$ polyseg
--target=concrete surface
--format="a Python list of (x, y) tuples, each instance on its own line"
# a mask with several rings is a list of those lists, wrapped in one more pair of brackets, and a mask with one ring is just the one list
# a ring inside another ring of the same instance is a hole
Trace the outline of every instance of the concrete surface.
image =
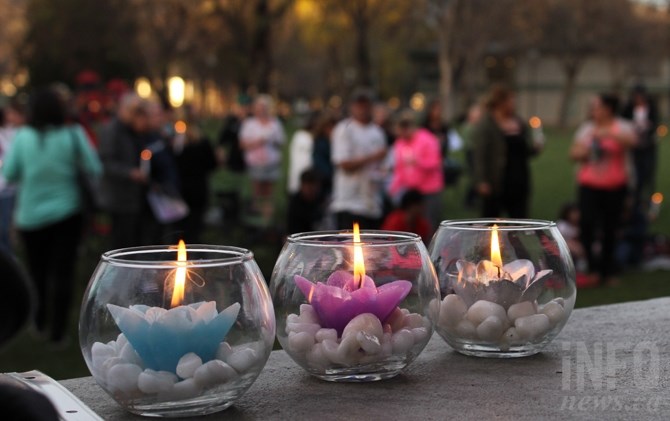
[[(390, 380), (363, 384), (338, 384), (321, 381), (308, 375), (282, 351), (274, 351), (260, 377), (241, 399), (227, 410), (201, 419), (255, 420), (421, 420), (470, 419), (486, 420), (495, 418), (520, 420), (551, 419), (567, 420), (580, 419), (670, 419), (670, 297), (652, 300), (576, 310), (557, 339), (540, 354), (520, 359), (498, 360), (467, 357), (454, 352), (436, 333), (420, 357), (400, 375)], [(122, 411), (95, 383), (91, 377), (62, 381), (64, 385), (106, 420), (127, 420), (140, 418)]]

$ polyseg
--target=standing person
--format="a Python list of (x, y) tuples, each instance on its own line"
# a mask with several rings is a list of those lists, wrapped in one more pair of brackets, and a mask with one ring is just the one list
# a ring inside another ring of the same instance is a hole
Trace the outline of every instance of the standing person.
[(16, 224), (24, 242), (30, 272), (37, 289), (39, 302), (35, 323), (40, 332), (47, 333), (47, 323), (52, 322), (48, 338), (54, 342), (62, 342), (65, 338), (69, 312), (71, 305), (77, 252), (83, 226), (81, 193), (77, 178), (80, 169), (93, 178), (101, 174), (101, 165), (81, 127), (66, 125), (66, 111), (55, 91), (46, 89), (36, 92), (31, 99), (29, 125), (18, 131), (3, 168), (4, 176), (11, 182), (20, 183), (16, 214)]
[(300, 190), (300, 177), (303, 172), (311, 168), (313, 164), (312, 159), (314, 144), (314, 137), (313, 132), (317, 115), (314, 113), (307, 117), (307, 120), (303, 127), (296, 131), (292, 137), (289, 149), (288, 191), (290, 196), (296, 193)]
[(181, 196), (189, 207), (189, 214), (176, 225), (186, 243), (196, 244), (201, 242), (201, 235), (203, 230), (205, 214), (209, 203), (210, 189), (209, 181), (213, 172), (217, 167), (216, 155), (210, 141), (199, 129), (195, 124), (191, 123), (187, 127), (182, 148), (175, 150), (176, 163), (181, 184)]
[(318, 119), (315, 125), (313, 134), (314, 142), (312, 159), (313, 165), (313, 169), (319, 176), (322, 185), (321, 194), (324, 198), (328, 198), (332, 192), (334, 169), (331, 157), (331, 136), (334, 128), (338, 121), (331, 112), (325, 111)]
[(247, 170), (252, 183), (254, 206), (254, 211), (259, 211), (266, 219), (270, 219), (274, 211), (272, 200), (275, 183), (280, 176), (281, 168), (281, 147), (285, 139), (283, 127), (274, 114), (272, 97), (265, 95), (259, 95), (254, 101), (252, 117), (246, 119), (242, 124), (240, 132), (240, 145), (244, 151)]
[(437, 228), (442, 218), (442, 193), (444, 186), (444, 181), (442, 171), (442, 158), (438, 139), (427, 129), (417, 127), (414, 112), (410, 110), (405, 110), (400, 115), (396, 127), (397, 138), (393, 147), (394, 166), (391, 184), (389, 189), (391, 196), (395, 203), (399, 203), (406, 191), (413, 190), (419, 191), (423, 196), (425, 215), (433, 229)]
[(220, 162), (225, 162), (227, 169), (236, 173), (244, 173), (246, 170), (246, 165), (242, 148), (240, 142), (240, 131), (243, 121), (249, 117), (250, 113), (250, 98), (243, 94), (238, 97), (237, 103), (233, 106), (233, 110), (225, 119), (220, 133), (218, 139), (219, 147), (217, 153)]
[(373, 229), (379, 226), (383, 209), (381, 164), (387, 154), (385, 137), (382, 129), (371, 121), (372, 101), (372, 94), (366, 90), (357, 90), (353, 96), (350, 108), (351, 116), (337, 124), (333, 131), (332, 148), (332, 160), (336, 168), (334, 182), (331, 209), (336, 215), (338, 229), (350, 229), (354, 222), (359, 222), (361, 228)]
[(476, 188), (472, 181), (474, 178), (474, 155), (472, 137), (475, 128), (481, 119), (482, 113), (482, 107), (480, 103), (475, 103), (469, 107), (464, 125), (462, 127), (462, 138), (464, 142), (466, 163), (467, 172), (470, 179), (465, 198), (465, 204), (466, 208), (471, 209), (475, 208), (478, 195)]
[[(11, 146), (17, 130), (26, 123), (26, 108), (24, 103), (18, 97), (14, 97), (5, 108), (3, 117), (4, 119), (0, 133), (0, 169)], [(12, 219), (16, 194), (16, 186), (8, 182), (0, 173), (0, 250), (12, 253), (11, 235)]]
[(291, 234), (316, 230), (318, 223), (322, 216), (322, 209), (320, 201), (320, 193), (321, 183), (318, 175), (313, 169), (308, 169), (301, 174), (300, 179), (300, 187), (298, 191), (290, 196), (287, 209), (287, 228), (288, 234)]
[[(626, 156), (630, 149), (636, 145), (637, 139), (633, 127), (623, 119), (617, 118), (618, 99), (615, 95), (601, 94), (593, 100), (591, 112), (592, 120), (585, 123), (578, 129), (570, 153), (570, 158), (580, 164), (576, 179), (579, 186), (580, 234), (583, 247), (586, 254), (590, 274), (601, 283), (614, 282), (614, 254), (616, 238), (623, 212), (629, 178), (626, 163)], [(593, 247), (599, 232), (601, 245), (600, 258), (596, 259)]]
[(515, 95), (511, 90), (501, 86), (493, 86), (485, 103), (486, 112), (472, 132), (474, 174), (475, 186), (483, 200), (482, 217), (499, 217), (505, 212), (512, 218), (527, 218), (531, 186), (530, 157), (538, 152), (533, 143), (526, 122), (516, 114)]
[(656, 132), (659, 122), (656, 104), (648, 94), (645, 86), (639, 85), (633, 88), (630, 98), (623, 111), (622, 116), (632, 122), (638, 139), (636, 146), (632, 150), (632, 154), (635, 173), (635, 182), (634, 197), (636, 204), (647, 204), (654, 188), (657, 159), (657, 151)]
[(429, 244), (433, 230), (429, 221), (425, 216), (425, 205), (424, 196), (417, 190), (408, 190), (402, 196), (399, 207), (390, 213), (385, 219), (380, 229), (394, 231), (402, 231), (415, 233), (421, 237), (425, 244)]
[(144, 141), (149, 125), (147, 111), (143, 102), (137, 95), (131, 93), (123, 96), (120, 101), (117, 117), (108, 123), (102, 132), (100, 138), (99, 153), (104, 169), (100, 190), (102, 208), (111, 215), (111, 247), (115, 249), (142, 245), (143, 219), (150, 212), (146, 199), (146, 190), (149, 177), (149, 172), (146, 164), (140, 165), (141, 154), (145, 146)]

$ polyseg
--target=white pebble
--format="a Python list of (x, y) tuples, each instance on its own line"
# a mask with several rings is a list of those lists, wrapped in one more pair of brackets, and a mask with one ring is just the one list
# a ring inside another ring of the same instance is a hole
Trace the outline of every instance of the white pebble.
[(227, 363), (233, 368), (241, 375), (245, 373), (251, 367), (256, 363), (257, 358), (257, 354), (253, 349), (247, 348), (242, 348), (237, 350), (229, 356)]
[(111, 357), (104, 361), (99, 368), (98, 372), (104, 382), (107, 383), (107, 378), (110, 370), (114, 365), (126, 363), (126, 361), (119, 357)]
[(423, 317), (419, 314), (415, 313), (412, 313), (406, 316), (405, 315), (404, 326), (406, 327), (410, 329), (410, 330), (416, 328), (423, 327), (425, 326), (425, 322)]
[(522, 301), (524, 302), (517, 303), (510, 306), (507, 312), (508, 318), (513, 323), (517, 318), (524, 317), (536, 314), (536, 309), (534, 303), (527, 301)]
[(519, 343), (520, 343), (521, 339), (515, 327), (509, 327), (503, 334), (502, 338), (502, 342), (511, 345), (515, 345)]
[(383, 328), (379, 319), (371, 313), (363, 313), (353, 318), (346, 326), (343, 331), (342, 336), (343, 339), (351, 335), (356, 336), (360, 332), (366, 332), (367, 334), (375, 336), (380, 340), (383, 335)]
[(550, 328), (550, 322), (548, 316), (544, 314), (537, 314), (520, 318), (515, 321), (515, 326), (518, 334), (521, 339), (532, 340), (541, 338)]
[(202, 360), (196, 353), (190, 352), (180, 358), (177, 365), (176, 372), (180, 378), (185, 379), (192, 378), (195, 372), (202, 364)]
[(411, 330), (414, 339), (414, 343), (422, 343), (428, 340), (429, 338), (429, 331), (427, 328), (423, 327), (418, 327), (420, 328), (415, 328)]
[(350, 334), (342, 339), (338, 347), (337, 354), (337, 358), (336, 362), (343, 365), (348, 366), (356, 364), (361, 356), (359, 351), (360, 349), (360, 345), (357, 338), (357, 335)]
[(321, 329), (321, 325), (310, 323), (288, 323), (286, 327), (286, 333), (296, 332), (294, 333), (302, 332), (306, 332), (313, 336), (315, 335), (317, 331)]
[(401, 355), (405, 354), (413, 347), (414, 343), (414, 336), (410, 330), (405, 329), (401, 329), (401, 330), (393, 334), (391, 339), (392, 347), (392, 353), (397, 355)]
[(121, 350), (119, 356), (127, 362), (133, 364), (135, 364), (139, 366), (143, 366), (143, 361), (134, 349), (130, 343), (126, 343)]
[(558, 298), (554, 298), (552, 301), (562, 306), (563, 307), (565, 307), (565, 301), (563, 297), (556, 297)]
[(329, 329), (323, 328), (316, 332), (315, 337), (316, 341), (318, 342), (322, 342), (327, 339), (334, 340), (332, 341), (337, 341), (337, 331), (334, 329)]
[(476, 335), (476, 327), (471, 321), (467, 319), (462, 319), (456, 326), (454, 330), (455, 336), (456, 336), (462, 339), (475, 339)]
[(460, 296), (456, 294), (450, 294), (445, 297), (440, 306), (439, 315), (439, 324), (443, 326), (456, 326), (465, 315), (467, 311), (467, 306)]
[(140, 374), (138, 380), (138, 387), (143, 393), (150, 394), (164, 393), (170, 391), (178, 379), (176, 374), (165, 371), (155, 371), (150, 369), (146, 369)]
[(553, 301), (551, 301), (545, 305), (542, 309), (541, 313), (546, 315), (549, 319), (551, 326), (555, 326), (564, 320), (565, 312), (564, 307), (559, 304)]
[(404, 315), (406, 315), (410, 314), (410, 311), (408, 309), (404, 308), (402, 308), (401, 311)]
[(314, 344), (314, 336), (307, 332), (290, 332), (288, 338), (289, 348), (292, 352), (297, 353), (303, 353), (309, 351)]
[(286, 320), (287, 324), (290, 323), (301, 323), (301, 320), (299, 316), (295, 314), (289, 314)]
[(385, 323), (390, 325), (392, 332), (396, 332), (403, 328), (404, 324), (405, 315), (397, 306), (385, 320)]
[(123, 348), (128, 342), (128, 341), (124, 334), (122, 333), (118, 335), (116, 342), (116, 348), (119, 353)]
[(501, 335), (503, 331), (503, 325), (500, 319), (494, 316), (489, 316), (476, 328), (477, 336), (482, 340), (486, 342), (497, 342)]
[(195, 372), (193, 378), (197, 384), (205, 388), (215, 385), (227, 382), (237, 377), (237, 372), (230, 366), (224, 362), (219, 360), (212, 360), (200, 366)]
[(300, 319), (303, 323), (307, 323), (320, 324), (319, 319), (315, 311), (311, 305), (307, 304), (300, 304)]
[(322, 343), (316, 343), (307, 354), (307, 361), (309, 366), (313, 368), (320, 369), (326, 369), (330, 364), (329, 358), (325, 354)]
[(496, 317), (505, 324), (507, 323), (507, 315), (505, 309), (501, 306), (499, 304), (484, 300), (477, 300), (468, 310), (466, 316), (468, 320), (472, 322), (476, 326), (478, 325), (491, 315)]
[(117, 355), (114, 348), (106, 344), (100, 342), (96, 342), (92, 345), (91, 354), (92, 361), (95, 366), (101, 367), (105, 360), (106, 360)]
[(233, 353), (233, 351), (230, 345), (226, 342), (221, 342), (218, 347), (216, 354), (216, 359), (223, 361), (227, 361), (228, 357)]
[(337, 363), (339, 359), (338, 356), (338, 348), (339, 346), (337, 342), (329, 339), (327, 339), (320, 343), (322, 351), (326, 358), (332, 362)]
[(381, 350), (381, 346), (380, 339), (377, 337), (361, 331), (356, 336), (358, 342), (360, 346), (366, 354), (378, 354)]
[(137, 365), (125, 363), (121, 363), (111, 366), (107, 374), (107, 386), (114, 392), (118, 392), (131, 393), (137, 390), (139, 377), (143, 370)]
[(171, 400), (183, 400), (193, 398), (199, 396), (202, 392), (201, 386), (197, 384), (193, 378), (190, 378), (174, 384), (171, 391), (168, 394)]

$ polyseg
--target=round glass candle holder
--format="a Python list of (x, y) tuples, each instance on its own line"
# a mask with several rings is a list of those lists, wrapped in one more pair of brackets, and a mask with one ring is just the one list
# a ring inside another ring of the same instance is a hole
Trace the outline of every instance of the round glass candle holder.
[[(277, 338), (287, 354), (309, 373), (324, 380), (357, 382), (381, 380), (395, 376), (418, 356), (428, 342), (433, 332), (428, 312), (430, 303), (439, 297), (438, 283), (425, 246), (416, 234), (381, 231), (362, 231), (360, 242), (353, 242), (352, 232), (316, 232), (291, 235), (285, 244), (274, 269), (270, 286), (277, 318)], [(365, 276), (353, 269), (361, 260), (364, 264)]]
[(79, 331), (81, 349), (88, 368), (99, 385), (119, 404), (132, 413), (148, 416), (178, 417), (210, 414), (227, 408), (251, 386), (263, 368), (273, 347), (275, 332), (274, 312), (268, 289), (251, 252), (236, 247), (192, 245), (185, 248), (186, 255), (179, 259), (177, 247), (155, 246), (122, 249), (103, 254), (85, 293), (80, 316)]
[(553, 222), (537, 220), (472, 219), (442, 222), (429, 247), (431, 258), (438, 276), (441, 294), (438, 316), (434, 321), (436, 331), (454, 350), (467, 355), (498, 358), (529, 356), (537, 353), (559, 334), (571, 313), (576, 299), (575, 269), (566, 243)]

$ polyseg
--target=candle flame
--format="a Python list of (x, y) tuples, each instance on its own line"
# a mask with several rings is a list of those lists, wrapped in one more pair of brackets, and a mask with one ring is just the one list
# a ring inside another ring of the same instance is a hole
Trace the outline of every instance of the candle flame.
[(184, 291), (186, 276), (186, 266), (187, 256), (186, 247), (184, 241), (180, 239), (177, 252), (177, 268), (175, 274), (174, 288), (171, 303), (171, 309), (180, 305), (184, 299)]
[(498, 233), (498, 227), (494, 223), (491, 235), (491, 261), (493, 265), (499, 268), (503, 267), (502, 262)]
[(361, 245), (360, 229), (358, 223), (354, 223), (353, 231), (354, 249), (354, 283), (358, 285), (359, 289), (363, 284), (365, 276), (366, 276), (363, 252)]

